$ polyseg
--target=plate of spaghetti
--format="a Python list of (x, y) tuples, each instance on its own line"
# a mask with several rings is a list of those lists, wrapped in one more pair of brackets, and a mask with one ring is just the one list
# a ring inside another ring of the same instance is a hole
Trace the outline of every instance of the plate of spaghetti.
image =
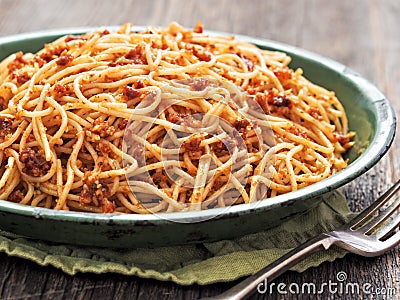
[(0, 228), (30, 237), (77, 244), (120, 247), (163, 245), (215, 240), (237, 236), (271, 226), (291, 215), (308, 209), (319, 202), (325, 194), (343, 185), (372, 167), (386, 152), (394, 137), (396, 119), (388, 101), (375, 86), (341, 64), (321, 56), (287, 45), (251, 37), (204, 31), (200, 21), (193, 29), (187, 29), (174, 22), (165, 28), (151, 27), (134, 27), (127, 23), (120, 27), (71, 29), (32, 33), (0, 38)]

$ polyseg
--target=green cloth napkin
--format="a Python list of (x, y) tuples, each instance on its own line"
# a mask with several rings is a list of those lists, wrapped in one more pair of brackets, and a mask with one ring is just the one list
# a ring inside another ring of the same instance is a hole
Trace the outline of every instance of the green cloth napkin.
[[(262, 232), (251, 234), (231, 240), (223, 240), (217, 242), (154, 248), (116, 249), (108, 249), (59, 244), (42, 241), (33, 240), (2, 231), (0, 231), (0, 251), (4, 251), (9, 255), (27, 259), (44, 266), (51, 265), (71, 275), (81, 272), (103, 273), (112, 272), (174, 282), (184, 285), (195, 284), (209, 284), (217, 282), (234, 280), (244, 276), (252, 274), (270, 263), (301, 243), (322, 232), (329, 231), (348, 221), (354, 216), (347, 206), (345, 197), (338, 191), (328, 194), (318, 206), (303, 214), (295, 216), (276, 227)], [(292, 269), (301, 272), (310, 267), (317, 266), (323, 262), (335, 260), (344, 256), (346, 252), (335, 247), (329, 250), (314, 254)]]

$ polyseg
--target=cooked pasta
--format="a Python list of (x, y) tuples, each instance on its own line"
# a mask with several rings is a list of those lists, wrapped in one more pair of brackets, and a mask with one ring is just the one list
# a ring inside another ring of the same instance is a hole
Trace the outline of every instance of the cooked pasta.
[(201, 22), (191, 31), (173, 22), (168, 28), (149, 28), (142, 32), (133, 32), (130, 24), (125, 24), (118, 31), (98, 30), (81, 35), (61, 37), (34, 54), (18, 52), (0, 62), (0, 199), (58, 210), (75, 210), (102, 213), (134, 213), (167, 212), (214, 208), (263, 200), (302, 188), (322, 180), (346, 167), (347, 162), (343, 155), (352, 145), (353, 132), (349, 131), (345, 111), (333, 92), (311, 82), (304, 77), (301, 69), (293, 70), (289, 67), (290, 57), (281, 52), (262, 50), (251, 44), (229, 37), (205, 34)]

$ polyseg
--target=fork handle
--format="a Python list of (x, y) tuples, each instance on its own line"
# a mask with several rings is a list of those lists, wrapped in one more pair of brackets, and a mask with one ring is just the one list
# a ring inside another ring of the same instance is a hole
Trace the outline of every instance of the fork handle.
[(328, 250), (335, 240), (333, 237), (323, 234), (322, 234), (302, 244), (287, 253), (272, 263), (228, 290), (221, 294), (207, 299), (223, 299), (236, 300), (243, 299), (247, 296), (251, 295), (256, 289), (260, 292), (260, 289), (266, 289), (263, 291), (267, 291), (267, 281), (268, 283), (313, 253), (323, 250)]

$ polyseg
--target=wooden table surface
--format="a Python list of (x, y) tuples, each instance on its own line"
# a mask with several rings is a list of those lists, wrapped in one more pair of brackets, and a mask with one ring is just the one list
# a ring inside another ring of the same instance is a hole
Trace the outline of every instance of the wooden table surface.
[[(398, 116), (400, 116), (400, 0), (355, 0), (351, 1), (311, 0), (294, 1), (290, 0), (247, 1), (211, 0), (192, 1), (188, 0), (151, 1), (105, 0), (63, 1), (55, 0), (0, 0), (0, 36), (46, 29), (82, 26), (113, 25), (131, 22), (137, 25), (167, 25), (172, 21), (176, 21), (187, 27), (193, 27), (198, 20), (202, 20), (206, 29), (230, 32), (266, 38), (294, 45), (332, 58), (352, 68), (377, 85), (390, 100)], [(52, 267), (41, 267), (32, 262), (0, 253), (0, 299), (194, 299), (219, 293), (230, 287), (234, 283), (223, 283), (206, 286), (181, 286), (171, 283), (112, 274), (97, 275), (89, 274), (68, 275)], [(386, 299), (400, 299), (400, 249), (398, 248), (378, 258), (365, 258), (349, 254), (345, 258), (310, 269), (302, 273), (288, 272), (275, 281), (287, 284), (313, 283), (318, 286), (331, 280), (335, 281), (338, 272), (346, 272), (348, 282), (363, 284), (368, 283), (382, 291), (396, 289), (397, 293)], [(346, 186), (345, 191), (352, 210), (360, 210), (374, 199), (400, 176), (400, 135), (398, 135), (389, 153), (371, 170)], [(284, 295), (275, 291), (272, 295), (256, 295), (255, 298), (282, 299), (340, 299), (340, 294), (326, 292), (320, 295), (300, 294)], [(346, 295), (345, 299), (377, 299), (386, 297), (361, 294)]]

